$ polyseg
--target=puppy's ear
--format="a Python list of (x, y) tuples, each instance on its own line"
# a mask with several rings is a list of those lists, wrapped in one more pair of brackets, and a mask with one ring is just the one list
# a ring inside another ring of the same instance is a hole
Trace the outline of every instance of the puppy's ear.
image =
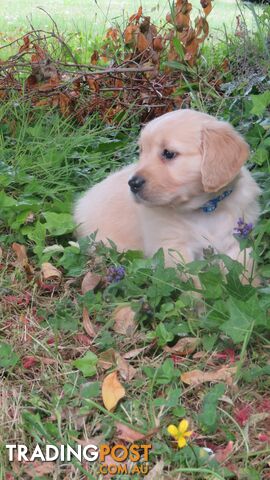
[(217, 191), (232, 181), (249, 156), (249, 148), (247, 144), (239, 134), (228, 124), (224, 122), (215, 121), (205, 123), (202, 128), (202, 159), (201, 170), (203, 187), (205, 192), (213, 192)]

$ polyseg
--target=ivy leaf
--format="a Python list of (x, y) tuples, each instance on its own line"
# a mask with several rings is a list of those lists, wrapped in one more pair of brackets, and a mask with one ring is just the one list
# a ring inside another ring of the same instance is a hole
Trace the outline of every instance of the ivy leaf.
[(226, 277), (227, 281), (225, 285), (225, 288), (231, 296), (238, 298), (242, 300), (247, 300), (255, 294), (256, 294), (256, 289), (251, 285), (245, 285), (240, 281), (239, 276), (237, 272), (233, 270), (228, 273)]
[(2, 342), (0, 342), (0, 368), (7, 368), (15, 366), (19, 359), (19, 356), (14, 352), (9, 344)]
[(90, 377), (95, 375), (96, 373), (96, 367), (98, 359), (98, 358), (93, 352), (89, 351), (84, 355), (86, 356), (83, 357), (78, 359), (73, 362), (73, 365), (81, 371), (84, 377)]
[(64, 300), (57, 303), (56, 309), (55, 313), (49, 316), (47, 320), (53, 330), (67, 332), (73, 332), (77, 331), (78, 327), (78, 317), (74, 308), (74, 306), (71, 301), (66, 301)]
[(46, 213), (43, 214), (46, 220), (46, 227), (50, 234), (54, 236), (58, 236), (73, 232), (75, 226), (72, 215), (65, 213), (44, 212)]
[(205, 395), (203, 400), (201, 413), (198, 415), (198, 419), (203, 429), (206, 433), (211, 434), (215, 433), (218, 423), (218, 419), (219, 415), (217, 409), (218, 402), (220, 398), (225, 392), (226, 388), (224, 384), (217, 384)]
[(246, 335), (252, 327), (252, 325), (254, 322), (258, 325), (266, 325), (266, 314), (261, 308), (258, 302), (257, 296), (255, 295), (244, 302), (236, 299), (230, 298), (227, 303), (230, 319), (224, 323), (220, 328), (224, 332), (236, 343), (241, 343), (244, 339)]
[(268, 161), (269, 154), (267, 149), (263, 147), (261, 147), (257, 149), (252, 157), (252, 161), (257, 164), (260, 165), (262, 165)]
[(257, 95), (251, 95), (251, 99), (253, 106), (251, 110), (251, 113), (255, 115), (260, 116), (264, 113), (267, 107), (270, 103), (270, 91), (268, 90), (261, 94)]
[(202, 285), (205, 289), (204, 294), (205, 298), (211, 298), (216, 299), (221, 297), (222, 293), (222, 288), (223, 280), (221, 272), (219, 268), (217, 267), (212, 267), (209, 271), (200, 273), (198, 275)]

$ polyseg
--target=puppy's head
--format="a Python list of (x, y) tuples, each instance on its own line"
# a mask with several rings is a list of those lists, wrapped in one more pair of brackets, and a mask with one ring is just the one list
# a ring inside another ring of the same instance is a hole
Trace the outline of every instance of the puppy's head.
[(180, 204), (200, 195), (204, 192), (217, 192), (233, 180), (248, 157), (249, 148), (240, 135), (228, 124), (203, 113), (190, 110), (179, 110), (164, 115), (152, 121), (143, 129), (139, 140), (140, 156), (135, 174), (129, 181), (129, 186), (137, 201), (153, 205)]

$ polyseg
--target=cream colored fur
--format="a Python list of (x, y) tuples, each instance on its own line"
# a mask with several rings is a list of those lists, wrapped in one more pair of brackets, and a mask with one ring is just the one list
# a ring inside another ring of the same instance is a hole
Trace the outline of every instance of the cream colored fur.
[[(240, 216), (247, 222), (256, 222), (259, 212), (257, 198), (260, 192), (259, 188), (249, 172), (243, 165), (249, 154), (249, 148), (240, 135), (229, 125), (203, 113), (187, 110), (179, 110), (164, 115), (152, 121), (142, 130), (139, 142), (141, 150), (139, 162), (128, 166), (113, 174), (86, 192), (76, 204), (74, 214), (79, 238), (97, 231), (97, 239), (106, 242), (110, 238), (120, 250), (134, 249), (143, 250), (146, 256), (152, 256), (161, 246), (164, 250), (167, 264), (171, 265), (181, 257), (186, 263), (202, 257), (204, 248), (211, 246), (219, 253), (224, 253), (235, 259), (244, 262), (244, 257), (240, 252), (238, 242), (232, 234)], [(213, 213), (205, 213), (200, 208), (204, 203), (230, 187), (233, 191), (231, 195), (220, 202)], [(131, 193), (128, 182), (134, 174), (139, 175), (146, 180), (143, 190), (135, 195)], [(178, 156), (171, 160), (166, 160), (161, 156), (164, 149), (176, 152)], [(251, 269), (251, 259), (246, 268)], [(179, 256), (171, 251), (179, 252)]]

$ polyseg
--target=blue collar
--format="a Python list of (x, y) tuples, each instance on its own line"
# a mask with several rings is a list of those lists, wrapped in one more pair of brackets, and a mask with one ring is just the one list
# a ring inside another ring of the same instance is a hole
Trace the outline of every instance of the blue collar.
[(214, 211), (217, 207), (219, 203), (220, 202), (231, 194), (233, 190), (232, 189), (224, 191), (222, 194), (221, 194), (218, 196), (213, 198), (200, 207), (201, 210), (206, 213), (210, 213)]

